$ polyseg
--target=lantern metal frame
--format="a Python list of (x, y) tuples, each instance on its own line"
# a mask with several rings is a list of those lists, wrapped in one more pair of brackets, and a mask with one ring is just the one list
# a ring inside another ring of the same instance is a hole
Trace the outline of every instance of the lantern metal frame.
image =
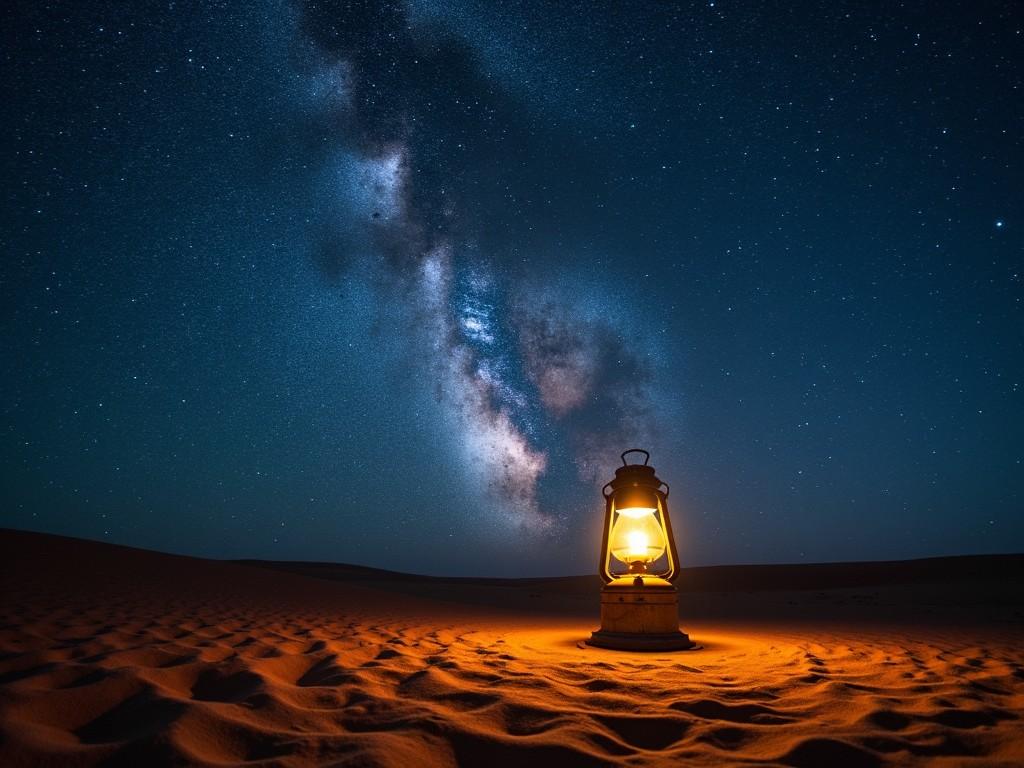
[[(657, 503), (656, 510), (666, 543), (667, 570), (644, 574), (662, 578), (673, 583), (679, 576), (679, 560), (669, 514), (667, 501), (671, 487), (656, 476), (654, 468), (649, 466), (650, 454), (647, 450), (634, 448), (624, 451), (620, 457), (624, 465), (616, 470), (616, 478), (603, 486), (602, 493), (606, 503), (605, 516), (599, 572), (606, 584), (629, 574), (616, 572), (611, 569), (613, 558), (609, 545), (612, 530), (619, 514), (615, 504), (616, 493), (638, 487), (653, 494)], [(625, 457), (632, 453), (642, 453), (646, 457), (643, 464), (629, 464)], [(623, 473), (623, 468), (637, 468)]]
[[(615, 478), (601, 489), (605, 502), (605, 515), (601, 554), (598, 569), (604, 585), (601, 591), (601, 628), (592, 633), (586, 644), (600, 648), (616, 650), (658, 652), (700, 649), (678, 626), (678, 592), (673, 583), (680, 573), (678, 556), (667, 503), (670, 487), (656, 476), (654, 468), (649, 465), (650, 453), (642, 449), (629, 449), (621, 454), (623, 465), (615, 470)], [(618, 508), (655, 508), (665, 540), (665, 552), (653, 562), (666, 558), (665, 569), (653, 572), (647, 570), (652, 563), (626, 563), (628, 572), (622, 573), (612, 570), (611, 535), (619, 515)], [(644, 464), (629, 464), (625, 456), (632, 453), (641, 453), (645, 455)]]

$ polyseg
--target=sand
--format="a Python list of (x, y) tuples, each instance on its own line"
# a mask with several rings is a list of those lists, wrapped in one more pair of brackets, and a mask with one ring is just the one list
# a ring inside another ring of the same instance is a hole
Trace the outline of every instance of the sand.
[(683, 574), (682, 625), (704, 648), (675, 654), (634, 654), (599, 650), (578, 644), (597, 624), (596, 579), (473, 581), (415, 578), (342, 567), (206, 561), (38, 534), (0, 531), (0, 765), (130, 765), (431, 766), (784, 765), (789, 766), (1024, 765), (1024, 558), (985, 558), (930, 565), (848, 566), (844, 572), (809, 565), (792, 569), (704, 569)]

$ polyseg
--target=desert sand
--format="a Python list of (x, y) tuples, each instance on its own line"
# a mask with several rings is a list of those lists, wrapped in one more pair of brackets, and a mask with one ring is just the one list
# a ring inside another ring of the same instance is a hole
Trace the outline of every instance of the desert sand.
[(783, 765), (787, 766), (1024, 765), (1024, 556), (961, 558), (901, 563), (685, 569), (681, 579), (681, 625), (703, 648), (681, 653), (623, 653), (580, 646), (598, 622), (597, 577), (514, 581), (433, 579), (334, 565), (208, 561), (27, 532), (1, 531), (0, 536), (0, 765), (121, 765), (432, 766)]

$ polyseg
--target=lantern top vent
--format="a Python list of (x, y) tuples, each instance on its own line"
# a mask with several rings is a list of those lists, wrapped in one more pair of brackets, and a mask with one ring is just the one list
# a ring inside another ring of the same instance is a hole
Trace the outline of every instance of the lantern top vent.
[[(631, 486), (642, 486), (657, 489), (664, 486), (666, 497), (668, 493), (668, 485), (659, 479), (656, 475), (654, 467), (648, 464), (650, 455), (647, 451), (640, 449), (630, 449), (621, 454), (623, 465), (615, 470), (615, 479), (606, 484), (603, 490), (605, 496), (619, 489)], [(632, 453), (643, 453), (645, 458), (643, 464), (631, 464), (627, 462), (626, 456)]]

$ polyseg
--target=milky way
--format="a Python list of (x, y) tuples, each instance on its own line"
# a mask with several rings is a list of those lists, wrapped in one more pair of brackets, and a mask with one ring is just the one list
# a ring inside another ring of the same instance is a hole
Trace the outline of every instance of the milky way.
[(598, 554), (603, 486), (626, 448), (644, 447), (671, 488), (670, 508), (684, 565), (883, 559), (1024, 549), (1024, 359), (1022, 269), (1024, 218), (1024, 63), (1022, 3), (846, 2), (638, 2), (445, 0), (131, 4), (8, 2), (5, 6), (0, 293), (0, 524), (205, 556), (344, 561), (426, 573), (517, 575), (593, 572)]
[[(481, 181), (460, 156), (468, 144), (479, 145), (476, 154), (503, 151), (505, 134), (526, 132), (518, 103), (483, 74), (476, 57), (460, 40), (438, 30), (413, 28), (401, 5), (316, 4), (307, 9), (303, 30), (317, 46), (307, 70), (328, 122), (326, 128), (351, 168), (332, 192), (350, 203), (327, 228), (320, 261), (334, 277), (372, 273), (380, 303), (407, 304), (409, 328), (426, 332), (420, 347), (430, 353), (413, 357), (415, 374), (433, 377), (452, 435), (464, 452), (460, 464), (488, 492), (488, 508), (522, 529), (544, 531), (559, 522), (559, 515), (541, 507), (537, 489), (552, 459), (539, 439), (541, 430), (561, 430), (582, 478), (594, 480), (594, 467), (614, 456), (616, 448), (644, 433), (639, 427), (649, 408), (639, 385), (649, 374), (625, 340), (632, 329), (615, 325), (610, 312), (598, 317), (572, 306), (577, 292), (530, 284), (507, 267), (508, 253), (492, 253), (477, 243), (480, 233), (495, 225), (474, 203)], [(597, 402), (607, 429), (579, 426), (572, 416)], [(509, 197), (528, 194), (503, 174), (489, 183)], [(353, 231), (365, 237), (366, 254), (355, 255)], [(614, 382), (612, 369), (626, 365), (630, 373)], [(461, 104), (472, 105), (472, 118), (456, 109)], [(516, 226), (506, 221), (514, 243)]]

